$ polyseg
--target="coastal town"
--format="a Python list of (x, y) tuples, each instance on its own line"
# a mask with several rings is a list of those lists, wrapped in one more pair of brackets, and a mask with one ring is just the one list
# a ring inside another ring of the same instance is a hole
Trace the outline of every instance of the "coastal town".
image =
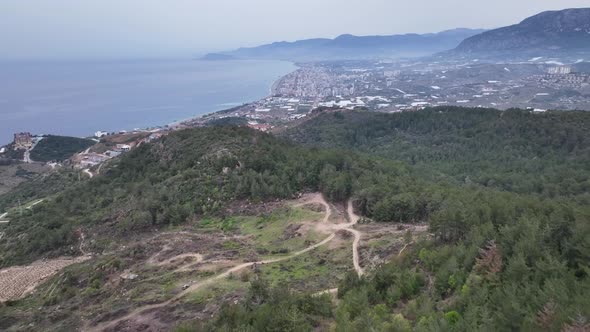
[(365, 61), (327, 62), (300, 65), (300, 69), (280, 79), (273, 87), (272, 96), (253, 103), (224, 112), (215, 113), (204, 118), (208, 120), (229, 117), (242, 117), (258, 128), (268, 129), (272, 126), (303, 118), (318, 107), (353, 109), (383, 112), (417, 111), (425, 108), (448, 105), (504, 109), (519, 108), (540, 111), (550, 109), (566, 110), (575, 109), (586, 109), (590, 107), (590, 72), (586, 66), (566, 65), (556, 61), (534, 58), (525, 63), (491, 64), (475, 60), (468, 62), (431, 62), (425, 63), (420, 61), (404, 62)]
[[(97, 131), (90, 137), (95, 143), (90, 147), (68, 158), (66, 165), (82, 170), (90, 176), (100, 171), (100, 165), (140, 145), (161, 137), (172, 131), (188, 128), (205, 126), (216, 121), (240, 119), (238, 123), (262, 131), (274, 131), (296, 121), (303, 121), (317, 109), (343, 109), (393, 113), (407, 111), (418, 111), (425, 108), (448, 105), (502, 109), (517, 108), (528, 109), (534, 112), (543, 112), (549, 109), (590, 109), (590, 72), (586, 63), (581, 60), (571, 65), (566, 65), (554, 60), (537, 57), (523, 63), (490, 64), (472, 60), (468, 62), (454, 61), (422, 61), (418, 60), (389, 62), (385, 61), (337, 61), (299, 64), (299, 69), (281, 78), (273, 84), (270, 96), (254, 102), (161, 127), (114, 132)], [(27, 163), (34, 162), (30, 153), (44, 137), (24, 132), (15, 134), (13, 143), (0, 148), (0, 158), (15, 158)], [(46, 162), (53, 167), (62, 164), (62, 160)]]

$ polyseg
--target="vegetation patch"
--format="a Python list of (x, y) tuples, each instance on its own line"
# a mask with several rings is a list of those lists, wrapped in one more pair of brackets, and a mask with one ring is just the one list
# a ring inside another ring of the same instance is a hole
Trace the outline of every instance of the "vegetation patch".
[(35, 147), (31, 152), (31, 158), (36, 161), (44, 162), (55, 161), (62, 161), (67, 159), (76, 153), (81, 152), (97, 143), (93, 140), (74, 137), (56, 136), (48, 135), (43, 138)]

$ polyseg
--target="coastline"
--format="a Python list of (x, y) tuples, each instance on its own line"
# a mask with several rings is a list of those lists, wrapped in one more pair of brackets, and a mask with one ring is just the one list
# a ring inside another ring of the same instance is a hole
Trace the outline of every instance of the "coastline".
[[(165, 127), (170, 127), (179, 126), (189, 122), (197, 121), (198, 120), (212, 115), (229, 111), (237, 107), (243, 107), (255, 104), (274, 95), (277, 88), (282, 82), (285, 77), (302, 68), (296, 63), (288, 61), (281, 61), (283, 62), (287, 62), (295, 66), (295, 70), (281, 76), (274, 81), (270, 86), (268, 90), (269, 94), (259, 99), (236, 104), (235, 106), (224, 109), (220, 109), (215, 111), (204, 114), (193, 116), (185, 119), (172, 122), (165, 125)], [(147, 130), (149, 128), (143, 128), (143, 130)], [(242, 61), (249, 61), (247, 60), (239, 60)]]
[[(203, 95), (209, 99), (201, 101), (201, 94), (188, 92), (185, 96), (194, 96), (192, 106), (186, 102), (180, 101), (181, 105), (190, 112), (187, 116), (178, 116), (180, 112), (169, 112), (164, 108), (150, 121), (153, 112), (138, 112), (134, 115), (133, 106), (121, 105), (114, 105), (104, 114), (99, 111), (86, 111), (90, 114), (99, 114), (106, 120), (99, 123), (93, 120), (96, 116), (85, 116), (85, 111), (78, 111), (76, 116), (70, 119), (72, 124), (68, 128), (57, 125), (54, 130), (43, 122), (35, 123), (33, 118), (20, 120), (9, 121), (5, 123), (5, 133), (0, 143), (0, 147), (8, 145), (12, 142), (11, 132), (31, 132), (35, 134), (53, 134), (61, 136), (80, 137), (92, 137), (96, 131), (115, 132), (147, 131), (159, 128), (174, 127), (193, 121), (197, 121), (209, 115), (226, 111), (236, 106), (254, 104), (273, 95), (275, 88), (285, 76), (299, 69), (295, 63), (288, 61), (271, 61), (276, 64), (247, 60), (218, 61), (215, 65), (210, 65), (202, 60), (179, 60), (185, 63), (197, 63), (204, 68), (212, 67), (211, 72), (221, 73), (214, 77), (208, 92), (207, 78), (203, 77), (184, 85), (184, 90), (205, 91), (210, 95)], [(225, 75), (224, 67), (229, 73), (240, 67), (249, 68), (258, 68), (246, 70), (245, 83), (236, 83), (241, 81), (238, 75)], [(158, 96), (158, 86), (169, 87), (168, 90), (173, 89), (169, 82), (165, 81), (158, 84), (154, 84), (152, 89), (145, 92), (150, 96)], [(251, 76), (258, 70), (264, 69), (267, 65), (271, 67), (265, 74)], [(266, 80), (265, 91), (259, 89), (257, 94), (255, 87)], [(23, 86), (23, 92), (34, 94), (34, 90), (30, 91)], [(116, 120), (118, 112), (123, 115), (120, 122)], [(125, 121), (132, 116), (140, 121)], [(81, 126), (75, 125), (81, 121), (87, 122)], [(164, 98), (171, 98), (170, 94), (163, 94)], [(224, 79), (226, 81), (229, 88), (224, 88)], [(88, 82), (93, 82), (92, 78), (85, 78)], [(144, 101), (144, 106), (153, 105)], [(168, 115), (171, 119), (162, 121)], [(278, 76), (271, 77), (274, 71)], [(153, 107), (162, 107), (155, 103)], [(76, 67), (83, 64), (75, 63)], [(141, 108), (141, 100), (139, 106), (134, 108)], [(124, 89), (122, 93), (128, 93)]]

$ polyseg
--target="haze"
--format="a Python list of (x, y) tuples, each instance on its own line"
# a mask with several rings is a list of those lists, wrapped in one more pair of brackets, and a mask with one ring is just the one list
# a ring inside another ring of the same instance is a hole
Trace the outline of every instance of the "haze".
[(492, 28), (516, 23), (529, 16), (542, 11), (587, 6), (588, 0), (500, 0), (492, 1), (454, 0), (416, 0), (412, 1), (384, 0), (356, 0), (352, 1), (332, 0), (206, 0), (125, 0), (51, 0), (3, 0), (0, 4), (0, 59), (69, 58), (190, 56), (207, 52), (278, 41), (320, 37), (333, 37), (345, 33), (360, 35), (390, 34), (414, 32), (420, 33), (433, 32), (459, 27)]

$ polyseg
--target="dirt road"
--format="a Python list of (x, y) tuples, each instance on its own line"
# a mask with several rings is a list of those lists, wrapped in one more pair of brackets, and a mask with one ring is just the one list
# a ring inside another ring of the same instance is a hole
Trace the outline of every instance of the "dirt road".
[(89, 176), (91, 178), (93, 178), (94, 174), (93, 176), (93, 172), (92, 174), (89, 169), (84, 169), (83, 172)]
[(364, 273), (364, 272), (359, 262), (359, 255), (358, 248), (360, 241), (361, 237), (361, 233), (357, 230), (351, 228), (358, 223), (360, 217), (354, 213), (353, 205), (351, 200), (348, 201), (348, 206), (347, 210), (350, 221), (349, 226), (343, 229), (351, 233), (354, 235), (354, 239), (352, 247), (353, 253), (353, 264), (356, 271), (360, 278)]
[[(350, 232), (354, 235), (353, 248), (353, 261), (355, 269), (360, 276), (364, 273), (359, 263), (358, 248), (361, 236), (360, 232), (352, 228), (358, 222), (359, 217), (354, 213), (351, 200), (348, 204), (349, 223), (333, 224), (329, 222), (332, 212), (330, 205), (325, 200), (321, 194), (313, 194), (310, 199), (303, 203), (295, 206), (301, 206), (315, 203), (323, 205), (325, 209), (325, 214), (323, 219), (320, 223), (323, 230), (330, 230), (331, 234), (320, 242), (287, 256), (254, 262), (244, 263), (233, 267), (220, 274), (205, 280), (193, 284), (170, 299), (164, 302), (144, 306), (140, 307), (117, 319), (102, 323), (92, 327), (88, 327), (83, 330), (90, 331), (103, 331), (107, 329), (113, 329), (120, 323), (125, 321), (134, 319), (149, 311), (167, 306), (176, 302), (188, 294), (194, 292), (199, 289), (216, 281), (227, 277), (232, 274), (246, 268), (257, 265), (271, 264), (291, 259), (309, 252), (332, 241), (336, 236), (337, 230), (344, 230)], [(338, 289), (332, 289), (327, 292), (334, 293)]]

